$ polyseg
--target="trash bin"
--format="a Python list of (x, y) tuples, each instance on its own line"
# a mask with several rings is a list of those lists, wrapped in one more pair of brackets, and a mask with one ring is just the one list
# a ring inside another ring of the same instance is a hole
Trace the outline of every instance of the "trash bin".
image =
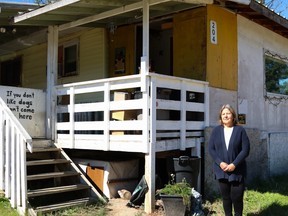
[(198, 185), (198, 179), (200, 167), (200, 164), (201, 158), (196, 156), (191, 157), (187, 156), (181, 156), (178, 158), (173, 158), (174, 163), (175, 179), (176, 183), (181, 182), (185, 177), (186, 182), (193, 188), (197, 189)]

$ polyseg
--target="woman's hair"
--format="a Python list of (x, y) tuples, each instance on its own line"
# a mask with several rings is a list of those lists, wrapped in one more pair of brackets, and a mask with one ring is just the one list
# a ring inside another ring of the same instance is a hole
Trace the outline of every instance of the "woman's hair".
[(222, 116), (222, 112), (224, 109), (228, 109), (231, 113), (233, 117), (233, 125), (236, 125), (237, 123), (237, 116), (235, 111), (232, 107), (231, 105), (227, 104), (226, 104), (222, 106), (219, 113), (219, 118), (221, 126), (223, 124), (221, 116)]

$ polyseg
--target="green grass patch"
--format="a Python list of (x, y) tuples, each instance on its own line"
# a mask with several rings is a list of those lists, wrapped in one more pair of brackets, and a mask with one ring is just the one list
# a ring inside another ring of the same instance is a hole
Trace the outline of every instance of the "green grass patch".
[[(244, 197), (244, 216), (288, 216), (288, 182), (287, 180), (288, 176), (278, 176), (265, 181), (256, 180), (253, 184), (249, 186), (245, 192)], [(220, 215), (224, 215), (224, 213), (222, 205), (222, 201), (220, 197), (214, 197), (214, 201), (205, 201), (203, 205), (206, 215), (213, 216)]]
[(1, 215), (10, 216), (18, 216), (18, 212), (14, 209), (12, 209), (8, 199), (1, 197), (0, 198), (0, 213)]

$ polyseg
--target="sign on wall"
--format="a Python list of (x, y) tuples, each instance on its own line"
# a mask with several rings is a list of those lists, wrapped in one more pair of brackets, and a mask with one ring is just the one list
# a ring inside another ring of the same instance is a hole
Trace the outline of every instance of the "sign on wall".
[(24, 127), (32, 138), (38, 138), (45, 137), (45, 124), (46, 106), (45, 93), (43, 90), (23, 88), (12, 87), (4, 86), (0, 86), (0, 96)]
[(217, 44), (217, 25), (216, 21), (211, 20), (210, 23), (210, 40), (212, 44)]

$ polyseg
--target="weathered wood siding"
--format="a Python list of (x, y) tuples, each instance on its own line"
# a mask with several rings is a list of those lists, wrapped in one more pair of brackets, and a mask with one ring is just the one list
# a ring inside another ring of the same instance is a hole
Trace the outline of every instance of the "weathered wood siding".
[[(76, 39), (79, 40), (79, 74), (75, 76), (64, 77), (58, 79), (58, 84), (61, 84), (75, 82), (91, 80), (107, 77), (108, 72), (107, 47), (106, 30), (98, 28), (78, 32), (73, 34), (71, 34), (59, 39), (59, 45)], [(15, 58), (15, 57), (22, 56), (22, 87), (42, 89), (46, 89), (47, 82), (46, 75), (47, 53), (47, 43), (42, 43), (44, 44), (36, 45), (31, 47), (14, 53), (6, 56), (2, 56), (0, 60), (4, 61)]]
[(59, 84), (76, 82), (83, 81), (98, 79), (107, 77), (107, 50), (106, 29), (99, 28), (78, 32), (72, 35), (66, 37), (59, 40), (59, 44), (71, 41), (72, 40), (79, 39), (79, 75), (75, 76), (66, 77), (59, 79)]
[[(130, 25), (126, 26), (119, 27), (114, 31), (116, 32), (110, 32), (109, 35), (109, 76), (112, 77), (126, 75), (130, 75), (135, 74), (136, 66), (135, 67), (136, 61), (136, 56), (135, 58), (136, 52), (135, 51), (136, 26), (134, 25)], [(123, 48), (125, 52), (125, 73), (117, 74), (115, 74), (115, 49), (119, 49)]]
[(206, 8), (202, 7), (189, 11), (181, 13), (175, 15), (173, 21), (173, 75), (175, 76), (193, 79), (201, 80), (205, 81), (206, 77)]
[[(213, 87), (220, 88), (230, 90), (237, 90), (238, 57), (237, 56), (237, 15), (222, 8), (217, 6), (211, 5), (207, 5), (207, 70), (207, 80), (212, 88)], [(212, 44), (210, 40), (210, 23), (211, 19), (217, 23), (217, 37), (218, 41), (217, 44)]]

